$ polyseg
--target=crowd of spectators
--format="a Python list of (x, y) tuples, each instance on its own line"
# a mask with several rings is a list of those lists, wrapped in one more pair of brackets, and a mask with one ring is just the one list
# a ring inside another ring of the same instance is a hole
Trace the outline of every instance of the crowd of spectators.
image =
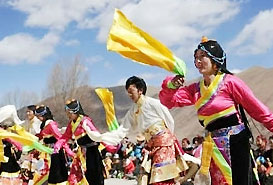
[(141, 168), (140, 169), (141, 162), (143, 158), (142, 150), (143, 150), (145, 142), (145, 138), (143, 135), (139, 134), (138, 136), (137, 134), (136, 142), (134, 142), (130, 141), (127, 137), (124, 138), (120, 144), (118, 151), (114, 154), (107, 152), (103, 155), (103, 160), (105, 167), (105, 174), (106, 178), (114, 178), (129, 179), (129, 180), (137, 178)]
[[(143, 159), (143, 153), (142, 151), (145, 145), (145, 138), (141, 135), (137, 135), (137, 141), (135, 142), (130, 141), (127, 137), (123, 139), (119, 147), (119, 150), (114, 154), (107, 152), (103, 155), (105, 167), (105, 174), (106, 178), (114, 178), (129, 179), (129, 180), (138, 178), (142, 171), (141, 168), (141, 163)], [(253, 180), (254, 184), (267, 185), (272, 185), (273, 183), (273, 136), (271, 136), (267, 139), (264, 135), (260, 135), (256, 137), (256, 142), (252, 145), (253, 157), (252, 165), (257, 167), (253, 171), (257, 170), (259, 179), (259, 184), (253, 172)], [(198, 135), (190, 141), (188, 138), (183, 138), (181, 142), (181, 146), (186, 153), (195, 157), (201, 159), (202, 145), (204, 138)], [(187, 171), (180, 175), (182, 178), (187, 176), (186, 180), (182, 181), (181, 185), (194, 185), (194, 177), (199, 167), (195, 166), (192, 172)]]
[(271, 136), (267, 139), (266, 137), (262, 135), (258, 135), (256, 138), (256, 144), (255, 142), (257, 149), (256, 149), (253, 151), (254, 157), (256, 163), (259, 179), (261, 185), (272, 185), (273, 183), (273, 165), (272, 167), (273, 159), (273, 136)]

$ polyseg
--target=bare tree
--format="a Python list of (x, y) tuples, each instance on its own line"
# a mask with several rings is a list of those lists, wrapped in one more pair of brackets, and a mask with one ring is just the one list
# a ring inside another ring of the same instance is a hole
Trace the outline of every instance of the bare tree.
[(80, 57), (75, 57), (73, 61), (61, 61), (57, 63), (53, 66), (52, 70), (48, 78), (47, 88), (45, 92), (46, 92), (47, 100), (44, 101), (48, 103), (47, 104), (55, 114), (53, 115), (60, 121), (65, 121), (66, 117), (64, 111), (64, 106), (67, 99), (75, 98), (79, 99), (83, 98), (86, 94), (86, 90), (85, 89), (88, 85), (89, 80), (89, 76), (86, 69), (88, 69), (80, 61)]
[(2, 102), (0, 103), (1, 105), (2, 106), (10, 104), (15, 105), (17, 109), (23, 108), (23, 107), (28, 105), (37, 103), (40, 99), (37, 94), (33, 92), (21, 91), (20, 89), (16, 89), (16, 90), (8, 92), (2, 96)]

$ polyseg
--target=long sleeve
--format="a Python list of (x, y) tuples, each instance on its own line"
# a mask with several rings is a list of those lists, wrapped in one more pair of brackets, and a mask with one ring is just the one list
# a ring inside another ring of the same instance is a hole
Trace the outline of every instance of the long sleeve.
[(125, 137), (127, 132), (128, 132), (128, 129), (124, 128), (122, 125), (116, 130), (109, 132), (102, 133), (102, 134), (97, 131), (92, 131), (90, 127), (89, 126), (88, 127), (86, 122), (84, 122), (83, 125), (83, 127), (90, 138), (94, 141), (99, 142), (103, 142), (109, 145), (116, 145)]
[(180, 107), (192, 105), (197, 101), (198, 97), (198, 92), (197, 94), (198, 87), (198, 83), (194, 83), (188, 86), (177, 88), (179, 89), (172, 89), (168, 87), (168, 85), (173, 77), (167, 77), (163, 82), (161, 88), (162, 86), (162, 88), (159, 94), (159, 98), (162, 104), (166, 106), (166, 107), (170, 109), (174, 107)]
[(61, 137), (61, 139), (60, 137), (56, 143), (55, 142), (54, 149), (55, 151), (59, 151), (60, 148), (66, 143), (67, 143), (68, 140), (72, 138), (72, 135), (71, 124), (69, 123), (65, 131), (65, 132)]
[(54, 121), (55, 122), (50, 122), (52, 123), (48, 125), (51, 133), (57, 140), (61, 138), (62, 135), (61, 134), (59, 131), (58, 127), (56, 122)]
[(250, 116), (256, 120), (257, 121), (263, 124), (266, 128), (272, 132), (273, 132), (273, 115), (269, 108), (264, 105), (261, 101), (256, 98), (251, 90), (243, 81), (238, 78), (234, 76), (230, 76), (230, 79), (228, 84), (230, 92), (229, 92), (233, 97), (236, 103), (241, 104)]

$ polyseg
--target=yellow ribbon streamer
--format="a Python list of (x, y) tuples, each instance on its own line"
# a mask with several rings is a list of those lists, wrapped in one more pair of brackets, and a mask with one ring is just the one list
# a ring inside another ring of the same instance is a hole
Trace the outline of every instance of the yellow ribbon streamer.
[(105, 88), (98, 88), (94, 90), (100, 98), (103, 104), (105, 110), (106, 116), (106, 122), (110, 131), (115, 130), (119, 127), (119, 125), (116, 118), (115, 113), (114, 105), (113, 100), (113, 94), (109, 89)]
[(163, 44), (152, 37), (147, 33), (143, 31), (126, 18), (126, 17), (120, 10), (116, 9), (115, 11), (113, 24), (109, 33), (107, 44), (107, 48), (108, 50), (117, 52), (125, 57), (141, 63), (160, 67), (168, 71), (176, 73), (185, 76), (186, 71), (186, 67), (184, 62), (178, 58)]
[(15, 132), (19, 135), (23, 137), (30, 138), (30, 139), (38, 141), (38, 137), (37, 137), (30, 133), (25, 130), (22, 126), (16, 124), (13, 126), (8, 128), (7, 130), (10, 131)]
[(211, 137), (211, 136), (210, 132), (209, 134), (205, 139), (205, 140), (202, 145), (203, 149), (202, 147), (202, 151), (201, 164), (200, 172), (205, 175), (207, 175), (209, 172), (210, 165), (211, 161), (212, 155), (214, 144), (214, 143)]

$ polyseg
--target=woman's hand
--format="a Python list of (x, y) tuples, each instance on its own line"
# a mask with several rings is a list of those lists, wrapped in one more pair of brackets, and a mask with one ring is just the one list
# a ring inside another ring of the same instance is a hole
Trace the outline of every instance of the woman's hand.
[(182, 87), (184, 84), (184, 76), (178, 75), (176, 75), (171, 81), (172, 84), (177, 88)]

